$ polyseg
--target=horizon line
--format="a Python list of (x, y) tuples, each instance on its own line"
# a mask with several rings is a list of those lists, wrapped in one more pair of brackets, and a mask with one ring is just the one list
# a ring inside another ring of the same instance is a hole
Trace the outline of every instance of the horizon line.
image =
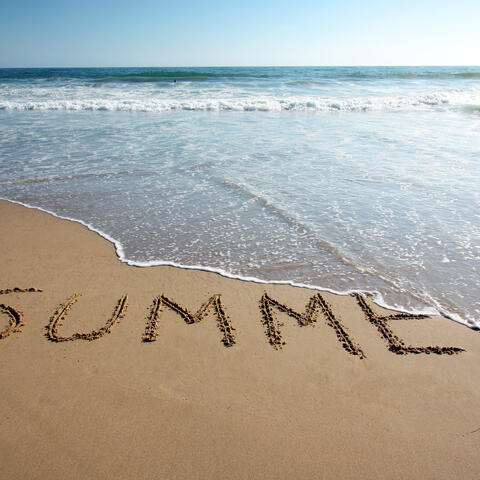
[(476, 67), (480, 68), (480, 64), (383, 64), (326, 64), (324, 65), (101, 65), (90, 66), (80, 65), (54, 65), (32, 66), (0, 66), (0, 69), (43, 69), (50, 68), (54, 69), (67, 68), (144, 68), (360, 68), (369, 67), (373, 68), (378, 67), (406, 68), (415, 67)]

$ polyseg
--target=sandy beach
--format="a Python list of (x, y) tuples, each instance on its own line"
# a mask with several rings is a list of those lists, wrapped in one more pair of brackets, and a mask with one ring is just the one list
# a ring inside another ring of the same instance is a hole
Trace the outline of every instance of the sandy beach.
[(80, 224), (59, 219), (40, 211), (1, 201), (0, 357), (2, 365), (0, 376), (0, 479), (341, 479), (479, 479), (480, 405), (480, 333), (439, 316), (426, 317), (404, 316), (381, 308), (362, 296), (341, 296), (313, 290), (232, 280), (213, 273), (166, 267), (134, 268), (118, 261), (112, 244)]

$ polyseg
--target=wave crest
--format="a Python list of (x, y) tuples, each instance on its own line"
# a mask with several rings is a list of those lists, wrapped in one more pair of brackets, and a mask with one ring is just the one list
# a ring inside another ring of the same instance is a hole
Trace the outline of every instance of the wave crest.
[(262, 97), (215, 99), (192, 99), (178, 100), (149, 98), (151, 99), (121, 98), (61, 99), (41, 100), (17, 100), (0, 102), (0, 110), (11, 110), (22, 111), (29, 110), (52, 111), (110, 111), (141, 112), (194, 111), (232, 112), (237, 111), (254, 112), (307, 111), (330, 112), (358, 112), (437, 107), (462, 108), (466, 105), (475, 105), (480, 103), (480, 96), (476, 94), (465, 94), (454, 92), (438, 92), (424, 95), (391, 97), (368, 97), (343, 99), (325, 98), (284, 98)]

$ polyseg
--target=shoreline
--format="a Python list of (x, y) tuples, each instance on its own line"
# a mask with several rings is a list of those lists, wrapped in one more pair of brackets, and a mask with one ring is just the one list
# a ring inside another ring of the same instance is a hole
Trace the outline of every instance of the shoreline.
[(181, 269), (207, 272), (214, 273), (226, 278), (264, 285), (286, 285), (294, 287), (331, 293), (335, 295), (346, 296), (357, 293), (369, 296), (379, 306), (388, 310), (417, 315), (439, 315), (451, 321), (453, 321), (473, 330), (478, 330), (480, 327), (462, 318), (457, 314), (442, 310), (432, 305), (422, 309), (409, 309), (396, 305), (391, 305), (383, 300), (382, 296), (379, 292), (360, 289), (353, 289), (344, 291), (340, 291), (324, 287), (294, 282), (286, 280), (274, 281), (263, 280), (255, 277), (244, 277), (240, 275), (232, 274), (222, 269), (200, 265), (184, 265), (174, 262), (165, 261), (137, 262), (130, 260), (126, 258), (122, 244), (117, 240), (108, 234), (98, 229), (85, 221), (60, 215), (46, 209), (28, 204), (23, 202), (2, 197), (0, 197), (0, 201), (4, 201), (31, 209), (40, 211), (59, 219), (77, 223), (85, 227), (90, 231), (95, 233), (112, 244), (114, 247), (116, 255), (119, 261), (127, 265), (140, 268), (167, 266)]
[(0, 360), (5, 367), (0, 374), (1, 396), (0, 445), (4, 453), (0, 478), (32, 478), (54, 480), (96, 478), (152, 478), (232, 480), (249, 478), (358, 479), (476, 479), (480, 470), (478, 454), (480, 349), (479, 333), (439, 316), (424, 317), (398, 314), (375, 305), (366, 297), (343, 296), (285, 285), (258, 284), (230, 279), (213, 273), (168, 267), (135, 268), (119, 261), (111, 243), (75, 222), (68, 222), (35, 209), (0, 200), (2, 281), (0, 287)]

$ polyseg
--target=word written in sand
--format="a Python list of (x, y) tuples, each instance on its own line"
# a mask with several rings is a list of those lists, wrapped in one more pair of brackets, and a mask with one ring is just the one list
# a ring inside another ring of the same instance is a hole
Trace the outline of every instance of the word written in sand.
[[(287, 305), (283, 304), (264, 293), (259, 302), (261, 322), (265, 329), (265, 334), (269, 343), (274, 349), (279, 350), (286, 344), (282, 336), (281, 328), (283, 324), (278, 321), (274, 312), (276, 310), (295, 319), (299, 327), (314, 326), (321, 314), (327, 325), (333, 329), (342, 348), (348, 353), (362, 359), (367, 357), (360, 347), (350, 336), (346, 328), (320, 293), (313, 295), (307, 303), (304, 313), (298, 313)], [(142, 342), (154, 342), (158, 336), (161, 313), (167, 308), (181, 317), (187, 325), (201, 322), (212, 310), (217, 319), (217, 326), (222, 336), (221, 341), (225, 347), (231, 347), (236, 344), (235, 330), (221, 300), (221, 294), (213, 295), (194, 313), (163, 295), (155, 297), (146, 318), (146, 326), (142, 338)], [(448, 355), (457, 354), (465, 350), (459, 347), (417, 346), (406, 345), (404, 341), (394, 334), (387, 323), (392, 320), (414, 320), (428, 318), (428, 315), (417, 315), (402, 313), (383, 316), (375, 313), (368, 304), (364, 296), (356, 293), (352, 295), (362, 311), (365, 319), (376, 328), (382, 338), (387, 342), (388, 350), (398, 355), (417, 354), (427, 354)], [(112, 314), (107, 320), (104, 326), (88, 333), (76, 333), (67, 337), (61, 336), (58, 331), (81, 294), (74, 294), (57, 308), (46, 327), (46, 337), (54, 343), (79, 340), (94, 341), (110, 333), (114, 326), (125, 316), (128, 296), (122, 295), (115, 306)], [(0, 304), (0, 313), (8, 315), (10, 325), (0, 333), (0, 340), (14, 333), (20, 332), (23, 324), (23, 314), (11, 306)], [(35, 288), (24, 289), (15, 288), (0, 290), (0, 294), (40, 292), (43, 290)]]

